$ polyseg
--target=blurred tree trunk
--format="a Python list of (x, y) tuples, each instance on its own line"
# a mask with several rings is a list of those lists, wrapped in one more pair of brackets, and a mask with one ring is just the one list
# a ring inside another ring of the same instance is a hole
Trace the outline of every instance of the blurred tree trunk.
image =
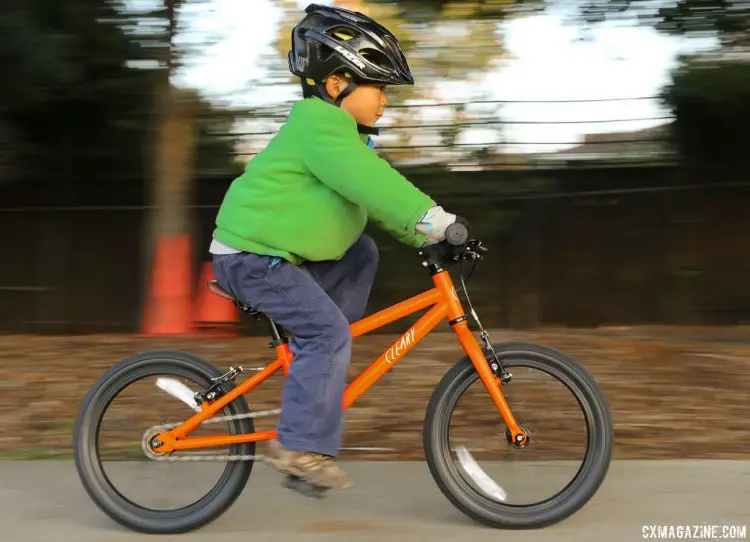
[(157, 105), (156, 118), (156, 151), (151, 196), (151, 200), (155, 208), (151, 215), (153, 233), (155, 237), (180, 235), (190, 233), (190, 218), (188, 209), (193, 178), (193, 160), (195, 149), (195, 128), (194, 109), (190, 99), (167, 80), (158, 89), (155, 101)]
[(143, 329), (146, 334), (163, 334), (182, 333), (188, 331), (192, 298), (191, 216), (189, 210), (193, 180), (193, 168), (196, 144), (196, 105), (191, 94), (175, 87), (170, 80), (178, 60), (174, 48), (174, 38), (176, 31), (176, 10), (181, 0), (164, 0), (168, 26), (160, 61), (165, 65), (155, 89), (153, 119), (155, 128), (153, 164), (149, 193), (152, 209), (148, 215), (145, 247), (147, 252), (148, 278)]
[(170, 81), (176, 64), (173, 42), (176, 31), (176, 10), (179, 0), (164, 0), (168, 22), (168, 32), (163, 52), (163, 63), (167, 66), (155, 90), (155, 150), (153, 176), (151, 187), (151, 202), (156, 208), (151, 214), (152, 226), (151, 230), (154, 237), (179, 235), (189, 233), (188, 204), (192, 178), (192, 166), (195, 147), (195, 131), (194, 112), (190, 96), (176, 88)]

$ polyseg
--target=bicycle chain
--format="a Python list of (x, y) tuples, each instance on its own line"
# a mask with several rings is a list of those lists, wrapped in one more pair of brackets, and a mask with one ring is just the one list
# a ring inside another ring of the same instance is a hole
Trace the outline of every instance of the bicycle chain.
[[(204, 461), (253, 461), (263, 459), (263, 454), (248, 455), (250, 454), (228, 455), (183, 455), (177, 456), (157, 454), (151, 450), (148, 444), (153, 436), (163, 431), (178, 427), (182, 422), (177, 423), (167, 424), (153, 426), (149, 428), (144, 432), (142, 442), (142, 449), (145, 455), (151, 459), (157, 461), (167, 462)], [(275, 409), (250, 413), (210, 418), (202, 422), (202, 424), (215, 423), (232, 420), (254, 418), (268, 415), (279, 414), (282, 409)]]

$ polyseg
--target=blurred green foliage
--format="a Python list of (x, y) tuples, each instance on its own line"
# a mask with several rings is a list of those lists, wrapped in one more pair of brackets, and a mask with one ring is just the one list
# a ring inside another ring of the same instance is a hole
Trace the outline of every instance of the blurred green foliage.
[[(388, 28), (399, 38), (415, 77), (415, 86), (395, 86), (388, 89), (389, 108), (382, 132), (388, 136), (379, 140), (380, 151), (387, 159), (422, 162), (431, 160), (438, 154), (443, 161), (469, 155), (484, 156), (494, 145), (493, 141), (502, 141), (503, 124), (482, 125), (483, 121), (497, 118), (501, 106), (467, 107), (461, 103), (494, 98), (486, 90), (472, 84), (502, 65), (507, 58), (500, 22), (543, 9), (544, 0), (512, 0), (464, 1), (363, 0), (359, 2), (334, 2), (338, 5), (363, 12)], [(298, 86), (299, 80), (288, 72), (287, 59), (292, 29), (304, 15), (304, 11), (295, 0), (272, 0), (282, 13), (272, 52), (264, 57), (269, 74), (265, 84), (272, 85), (283, 84)], [(445, 101), (442, 92), (448, 84), (460, 90), (455, 99), (458, 104), (430, 110), (394, 107), (417, 100), (438, 103)], [(458, 148), (454, 146), (468, 130), (459, 123), (473, 123), (482, 130), (486, 146)], [(268, 113), (281, 116), (290, 104), (279, 104)], [(445, 145), (439, 149), (418, 147), (427, 143)], [(263, 145), (261, 141), (251, 143), (257, 148)], [(430, 124), (440, 125), (433, 129)]]
[[(147, 163), (152, 156), (155, 91), (162, 70), (153, 69), (170, 47), (149, 20), (165, 12), (138, 13), (120, 11), (117, 3), (105, 0), (73, 0), (66, 2), (37, 0), (25, 4), (17, 3), (0, 16), (0, 58), (3, 66), (12, 67), (14, 72), (0, 84), (0, 129), (2, 180), (48, 177), (50, 164), (56, 164), (56, 176), (80, 183), (93, 178), (100, 180), (108, 177), (139, 178), (147, 175)], [(198, 169), (238, 171), (230, 156), (234, 144), (230, 139), (218, 140), (208, 136), (209, 131), (228, 131), (235, 119), (231, 111), (215, 109), (194, 91), (184, 94), (194, 101), (198, 112)]]
[(713, 37), (717, 46), (711, 51), (681, 56), (669, 82), (661, 92), (662, 101), (676, 117), (671, 129), (686, 167), (731, 171), (742, 167), (747, 139), (746, 134), (750, 113), (750, 0), (583, 0), (579, 13), (582, 22), (595, 25), (604, 21), (618, 19), (626, 23), (648, 25), (667, 35), (689, 37)]
[(70, 154), (85, 149), (91, 157), (79, 166), (89, 172), (108, 168), (136, 174), (139, 164), (132, 160), (132, 152), (141, 144), (142, 126), (139, 121), (149, 114), (149, 101), (147, 93), (152, 75), (147, 71), (129, 69), (125, 63), (137, 54), (138, 44), (130, 40), (113, 21), (117, 19), (113, 6), (107, 2), (74, 1), (61, 3), (50, 0), (17, 5), (0, 15), (0, 56), (3, 66), (15, 68), (13, 74), (0, 85), (0, 125), (6, 136), (3, 147), (7, 160), (15, 165), (14, 172), (22, 170), (32, 175), (41, 174), (52, 162), (64, 167), (70, 163)]
[(748, 139), (747, 132), (750, 122), (750, 64), (745, 60), (731, 60), (695, 55), (682, 57), (679, 66), (673, 71), (672, 82), (663, 90), (663, 100), (672, 110), (676, 118), (673, 128), (675, 139), (688, 167), (739, 171), (745, 165)]
[(673, 35), (715, 35), (724, 46), (750, 44), (750, 3), (746, 0), (583, 0), (580, 11), (583, 21), (590, 23), (596, 23), (615, 18), (636, 21), (642, 24), (653, 26), (660, 31)]
[[(543, 1), (518, 3), (513, 0), (465, 1), (364, 0), (353, 6), (341, 1), (342, 7), (352, 7), (373, 18), (393, 32), (400, 40), (417, 82), (414, 87), (394, 87), (391, 91), (393, 103), (399, 103), (412, 98), (434, 98), (434, 87), (428, 83), (446, 81), (466, 81), (478, 74), (483, 74), (505, 58), (502, 33), (499, 28), (499, 22), (534, 9), (539, 10), (544, 6)], [(270, 64), (285, 70), (286, 57), (290, 46), (291, 29), (305, 14), (293, 0), (272, 0), (285, 13), (275, 43), (275, 50), (283, 62)], [(481, 95), (467, 95), (465, 100), (480, 99)], [(290, 73), (287, 80), (294, 80)], [(522, 12), (518, 6), (525, 8)]]

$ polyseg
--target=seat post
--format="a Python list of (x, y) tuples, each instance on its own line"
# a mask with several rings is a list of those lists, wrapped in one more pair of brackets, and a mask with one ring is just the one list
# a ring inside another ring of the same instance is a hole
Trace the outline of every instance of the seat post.
[(269, 343), (269, 347), (274, 348), (278, 346), (289, 342), (282, 328), (275, 323), (269, 316), (257, 310), (241, 301), (225, 290), (219, 285), (217, 280), (210, 280), (207, 287), (214, 293), (224, 298), (231, 300), (238, 309), (250, 315), (256, 319), (263, 317), (267, 320), (273, 340)]
[(272, 337), (272, 342), (268, 344), (272, 348), (288, 342), (288, 341), (282, 328), (275, 323), (269, 316), (264, 314), (269, 326)]

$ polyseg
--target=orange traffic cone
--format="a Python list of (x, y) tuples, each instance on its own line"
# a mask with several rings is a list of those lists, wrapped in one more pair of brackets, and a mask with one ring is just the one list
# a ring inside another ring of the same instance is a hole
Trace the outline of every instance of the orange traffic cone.
[(217, 337), (228, 337), (237, 336), (240, 317), (240, 312), (232, 301), (219, 296), (209, 290), (207, 285), (210, 280), (215, 279), (211, 262), (205, 262), (202, 266), (193, 312), (193, 324), (199, 334)]
[(186, 235), (163, 236), (157, 240), (151, 273), (148, 296), (146, 300), (141, 329), (142, 336), (182, 335), (189, 334), (192, 330), (190, 313), (192, 294), (192, 284), (190, 267), (190, 237)]

